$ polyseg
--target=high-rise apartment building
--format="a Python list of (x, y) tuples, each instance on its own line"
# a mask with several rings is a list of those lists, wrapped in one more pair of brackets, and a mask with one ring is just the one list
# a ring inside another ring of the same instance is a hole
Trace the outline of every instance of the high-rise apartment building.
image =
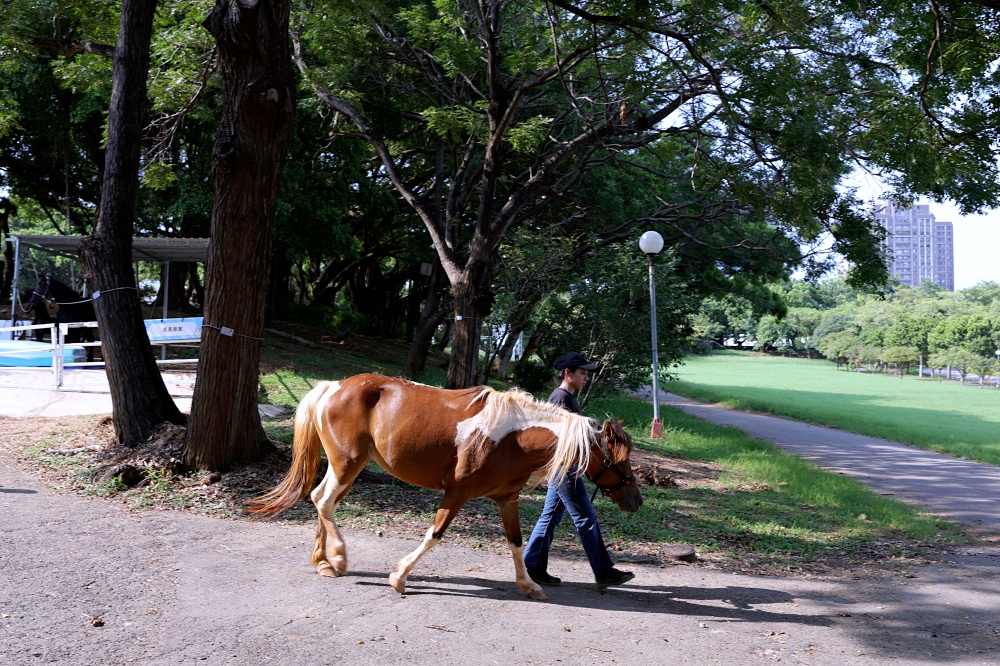
[(878, 202), (875, 207), (876, 220), (888, 231), (886, 241), (890, 272), (903, 283), (915, 287), (928, 280), (948, 291), (954, 291), (954, 251), (952, 222), (938, 222), (927, 205), (917, 205), (907, 209), (896, 208), (891, 202)]

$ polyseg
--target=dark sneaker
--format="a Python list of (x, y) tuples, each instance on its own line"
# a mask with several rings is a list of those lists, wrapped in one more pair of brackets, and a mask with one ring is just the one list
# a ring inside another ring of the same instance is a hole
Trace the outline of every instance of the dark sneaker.
[(635, 577), (633, 573), (626, 571), (622, 571), (612, 567), (611, 569), (600, 575), (596, 576), (597, 589), (604, 589), (610, 586), (614, 586), (623, 584), (631, 580)]
[(527, 572), (530, 578), (537, 583), (544, 586), (561, 586), (561, 579), (557, 577), (552, 576), (543, 570), (532, 568), (527, 568)]

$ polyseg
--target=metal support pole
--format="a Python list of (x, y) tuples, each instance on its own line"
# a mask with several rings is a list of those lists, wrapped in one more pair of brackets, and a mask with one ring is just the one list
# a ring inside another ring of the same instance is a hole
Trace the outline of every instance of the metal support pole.
[(19, 303), (18, 279), (19, 277), (19, 237), (5, 239), (9, 242), (13, 242), (14, 246), (14, 266), (12, 283), (11, 316), (11, 327), (16, 326), (16, 314)]
[[(164, 262), (164, 269), (162, 290), (163, 298), (162, 317), (165, 321), (168, 317), (169, 286), (170, 282), (170, 264), (168, 260), (167, 262)], [(167, 356), (167, 345), (163, 344), (161, 347), (161, 360), (166, 360)]]
[(650, 436), (654, 439), (662, 439), (662, 424), (659, 407), (658, 356), (657, 315), (655, 288), (655, 278), (652, 254), (648, 254), (651, 312), (652, 363), (653, 374), (652, 379), (652, 386), (653, 422)]
[(56, 389), (60, 390), (63, 383), (64, 375), (65, 343), (65, 337), (68, 330), (67, 324), (54, 324), (53, 333), (53, 342), (56, 357), (55, 362)]

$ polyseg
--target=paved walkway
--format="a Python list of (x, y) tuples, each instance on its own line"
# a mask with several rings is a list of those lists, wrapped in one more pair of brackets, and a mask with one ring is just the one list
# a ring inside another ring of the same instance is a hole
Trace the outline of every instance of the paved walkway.
[[(719, 405), (702, 403), (661, 391), (660, 404), (672, 406), (710, 422), (741, 429), (753, 437), (775, 443), (783, 449), (809, 460), (824, 469), (853, 477), (879, 492), (897, 499), (925, 507), (934, 513), (966, 525), (979, 528), (991, 534), (1000, 534), (1000, 467), (956, 458), (881, 439), (767, 415), (737, 411)], [(648, 391), (643, 397), (649, 399)]]
[[(22, 368), (0, 367), (0, 416), (23, 417), (54, 417), (78, 414), (111, 414), (112, 403), (107, 376), (103, 369), (79, 369), (66, 371), (61, 390), (55, 390), (51, 368)], [(162, 373), (168, 390), (180, 410), (185, 413), (189, 413), (195, 378), (195, 373), (170, 371)]]

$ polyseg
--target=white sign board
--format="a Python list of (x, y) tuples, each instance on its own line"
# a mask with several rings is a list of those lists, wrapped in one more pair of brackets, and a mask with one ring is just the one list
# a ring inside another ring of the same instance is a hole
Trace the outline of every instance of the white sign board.
[(145, 320), (146, 331), (150, 341), (154, 343), (159, 342), (186, 340), (200, 340), (203, 317), (181, 318)]

